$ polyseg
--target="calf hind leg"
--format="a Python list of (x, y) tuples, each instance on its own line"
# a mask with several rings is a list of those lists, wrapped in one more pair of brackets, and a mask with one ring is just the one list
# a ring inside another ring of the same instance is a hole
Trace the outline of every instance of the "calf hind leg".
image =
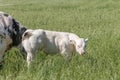
[(33, 61), (34, 56), (35, 55), (30, 52), (28, 52), (27, 55), (27, 65), (29, 68), (31, 61)]

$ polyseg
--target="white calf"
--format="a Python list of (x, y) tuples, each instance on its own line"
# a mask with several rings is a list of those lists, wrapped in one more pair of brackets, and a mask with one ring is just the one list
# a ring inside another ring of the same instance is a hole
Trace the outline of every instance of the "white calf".
[(87, 40), (88, 39), (80, 38), (76, 35), (72, 33), (62, 32), (51, 31), (39, 29), (37, 30), (29, 30), (31, 29), (28, 30), (23, 34), (22, 39), (22, 44), (24, 48), (27, 53), (27, 59), (28, 67), (31, 61), (32, 61), (37, 50), (39, 49), (45, 52), (46, 53), (50, 54), (55, 53), (59, 53), (68, 58), (70, 58), (70, 57), (74, 51), (75, 52), (76, 52), (80, 54), (84, 54), (85, 52), (85, 44)]

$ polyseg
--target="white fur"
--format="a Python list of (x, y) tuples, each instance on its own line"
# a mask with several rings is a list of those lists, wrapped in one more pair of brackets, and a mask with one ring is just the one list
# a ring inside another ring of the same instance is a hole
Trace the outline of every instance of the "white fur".
[[(64, 56), (68, 58), (70, 58), (70, 57), (74, 51), (75, 52), (76, 52), (80, 54), (84, 54), (85, 52), (85, 44), (86, 42), (84, 38), (80, 38), (76, 35), (72, 33), (62, 32), (51, 31), (39, 29), (37, 30), (28, 30), (23, 34), (22, 39), (23, 39), (22, 44), (24, 48), (27, 53), (27, 59), (28, 67), (31, 61), (32, 61), (37, 50), (40, 50), (45, 51), (43, 52), (50, 54), (48, 53), (52, 54), (55, 53), (59, 53)], [(25, 35), (26, 34), (28, 35)]]

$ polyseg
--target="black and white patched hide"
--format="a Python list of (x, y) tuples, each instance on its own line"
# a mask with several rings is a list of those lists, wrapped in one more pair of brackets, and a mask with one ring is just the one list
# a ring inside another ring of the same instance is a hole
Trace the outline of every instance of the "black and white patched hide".
[(27, 29), (23, 26), (11, 16), (6, 13), (2, 12), (0, 12), (1, 20), (0, 22), (4, 25), (2, 26), (0, 26), (0, 27), (4, 28), (7, 35), (10, 36), (11, 40), (12, 38), (12, 41), (10, 45), (12, 47), (13, 46), (17, 46), (21, 43), (22, 39), (21, 41), (22, 37), (22, 35), (26, 30)]
[(26, 30), (26, 28), (24, 27), (18, 22), (14, 19), (12, 19), (13, 23), (12, 26), (12, 30), (11, 31), (9, 30), (11, 32), (12, 32), (10, 35), (13, 41), (12, 46), (17, 46), (21, 43), (22, 39), (22, 35)]
[[(3, 49), (4, 51), (3, 52), (7, 51), (13, 47), (13, 46), (17, 46), (16, 47), (20, 44), (21, 44), (22, 39), (22, 35), (26, 30), (27, 29), (23, 26), (10, 15), (4, 12), (1, 12), (0, 10), (0, 35), (1, 37), (2, 36), (5, 42), (6, 43), (1, 43), (6, 45), (7, 46), (3, 48), (6, 48), (5, 50)], [(2, 38), (0, 37), (0, 41)], [(1, 46), (0, 49), (1, 47), (0, 52), (1, 52), (1, 48), (2, 50)], [(1, 63), (1, 58), (0, 61)], [(1, 54), (0, 55), (1, 57)]]

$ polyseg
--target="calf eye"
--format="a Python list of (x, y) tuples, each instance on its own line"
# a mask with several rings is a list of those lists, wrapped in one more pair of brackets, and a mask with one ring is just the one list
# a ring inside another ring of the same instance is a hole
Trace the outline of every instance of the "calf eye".
[(78, 45), (78, 49), (79, 48), (82, 46)]

